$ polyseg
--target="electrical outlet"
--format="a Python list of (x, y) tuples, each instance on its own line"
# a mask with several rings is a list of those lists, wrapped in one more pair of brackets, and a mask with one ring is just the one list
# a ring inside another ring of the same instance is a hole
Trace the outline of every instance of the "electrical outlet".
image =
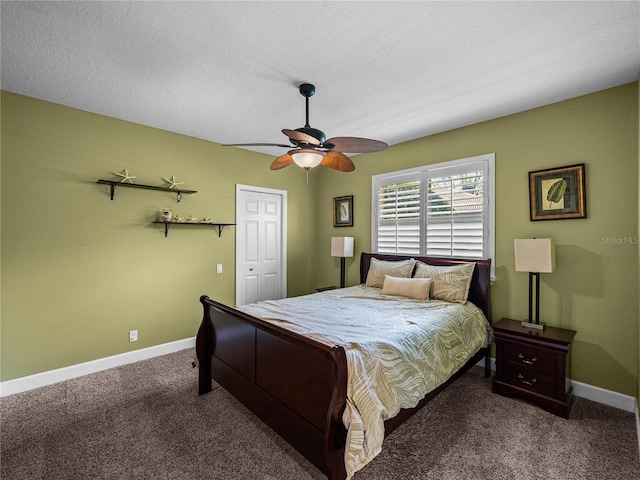
[(137, 330), (133, 330), (129, 332), (129, 341), (132, 342), (137, 342), (138, 340), (138, 332)]
[(217, 264), (216, 270), (217, 271), (215, 272), (219, 274), (223, 272), (223, 265), (221, 264)]

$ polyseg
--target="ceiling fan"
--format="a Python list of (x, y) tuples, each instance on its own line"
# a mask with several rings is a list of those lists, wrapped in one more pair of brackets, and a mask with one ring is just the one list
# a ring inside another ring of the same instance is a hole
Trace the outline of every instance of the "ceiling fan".
[(305, 126), (294, 130), (286, 129), (281, 130), (289, 139), (292, 144), (258, 143), (232, 144), (227, 146), (278, 146), (292, 149), (285, 154), (275, 159), (271, 165), (270, 170), (279, 170), (294, 163), (308, 171), (320, 164), (333, 169), (344, 172), (354, 171), (355, 166), (350, 158), (342, 152), (355, 153), (366, 153), (384, 150), (388, 147), (387, 143), (381, 141), (356, 137), (335, 137), (327, 139), (323, 131), (311, 127), (309, 123), (309, 98), (315, 94), (315, 85), (304, 83), (299, 86), (300, 93), (306, 100), (306, 121)]

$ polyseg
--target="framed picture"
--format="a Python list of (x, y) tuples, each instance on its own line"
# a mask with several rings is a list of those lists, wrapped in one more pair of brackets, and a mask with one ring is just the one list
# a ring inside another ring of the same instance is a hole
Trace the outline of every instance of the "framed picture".
[(333, 197), (333, 226), (336, 227), (353, 226), (353, 196)]
[(530, 214), (530, 221), (583, 218), (587, 218), (585, 184), (585, 164), (580, 164), (563, 167), (529, 172)]

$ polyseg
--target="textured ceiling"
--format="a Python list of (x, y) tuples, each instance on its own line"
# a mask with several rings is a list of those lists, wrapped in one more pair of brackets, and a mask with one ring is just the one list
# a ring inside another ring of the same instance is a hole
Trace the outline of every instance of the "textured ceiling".
[[(310, 124), (329, 136), (363, 136), (394, 144), (638, 80), (640, 69), (640, 2), (430, 2), (246, 2), (125, 2), (4, 2), (0, 3), (1, 25), (1, 89), (220, 143), (287, 141), (280, 129), (303, 127), (305, 120), (304, 98), (297, 92), (299, 83), (315, 83), (317, 92), (310, 100)], [(281, 149), (269, 147), (256, 150), (276, 155)]]

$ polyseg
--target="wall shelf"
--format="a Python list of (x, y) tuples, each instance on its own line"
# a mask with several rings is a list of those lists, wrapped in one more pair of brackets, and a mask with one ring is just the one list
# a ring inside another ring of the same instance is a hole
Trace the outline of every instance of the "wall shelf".
[(165, 237), (167, 237), (170, 226), (174, 225), (189, 226), (218, 226), (218, 236), (221, 237), (222, 230), (226, 226), (235, 226), (235, 223), (222, 223), (218, 222), (214, 223), (198, 223), (176, 222), (172, 222), (154, 221), (153, 224), (163, 224), (165, 229)]
[(150, 190), (162, 191), (176, 193), (177, 195), (177, 204), (180, 204), (183, 194), (192, 194), (198, 192), (194, 190), (174, 189), (169, 187), (157, 186), (146, 185), (142, 184), (130, 183), (125, 183), (120, 181), (114, 180), (108, 180), (100, 179), (95, 183), (101, 184), (110, 185), (111, 189), (111, 200), (113, 200), (116, 188), (120, 186), (131, 188), (145, 189)]

